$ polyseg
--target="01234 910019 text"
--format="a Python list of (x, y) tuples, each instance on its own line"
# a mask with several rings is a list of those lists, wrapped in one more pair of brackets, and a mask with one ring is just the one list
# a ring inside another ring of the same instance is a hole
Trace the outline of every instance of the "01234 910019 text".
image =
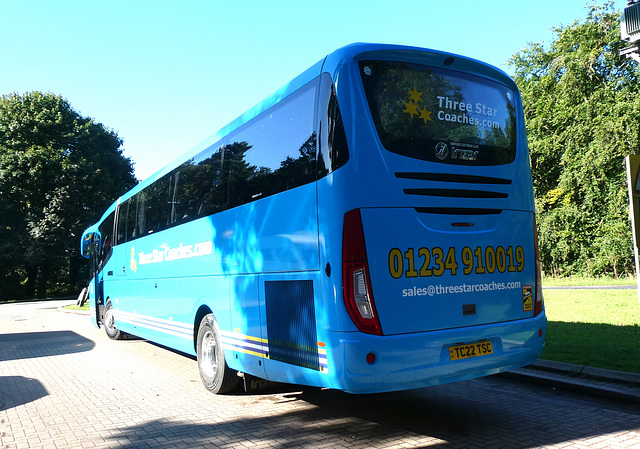
[(446, 251), (439, 247), (428, 248), (422, 247), (417, 249), (409, 248), (404, 251), (398, 248), (394, 248), (389, 251), (388, 258), (389, 273), (393, 279), (439, 276), (444, 275), (447, 271), (454, 276), (461, 272), (464, 276), (473, 274), (477, 275), (499, 273), (514, 273), (523, 271), (525, 262), (524, 249), (520, 246), (497, 247), (489, 246), (483, 247), (479, 246), (474, 249), (466, 245), (458, 252), (455, 247), (449, 247)]

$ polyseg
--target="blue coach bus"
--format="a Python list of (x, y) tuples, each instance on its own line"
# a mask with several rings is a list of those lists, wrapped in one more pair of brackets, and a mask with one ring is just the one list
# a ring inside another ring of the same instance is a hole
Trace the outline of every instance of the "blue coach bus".
[(335, 51), (219, 132), (118, 199), (81, 237), (82, 254), (92, 260), (93, 276), (89, 290), (93, 322), (115, 339), (131, 334), (195, 356), (204, 386), (214, 393), (233, 392), (242, 376), (364, 393), (411, 389), (497, 373), (534, 362), (543, 348), (546, 323), (542, 296), (531, 175), (521, 100), (515, 84), (506, 74), (484, 63), (456, 55), (418, 48), (357, 43)]

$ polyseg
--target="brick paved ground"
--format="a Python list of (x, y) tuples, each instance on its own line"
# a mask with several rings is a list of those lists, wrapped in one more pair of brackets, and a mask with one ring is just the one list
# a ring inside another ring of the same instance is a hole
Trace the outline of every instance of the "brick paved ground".
[[(110, 341), (102, 330), (92, 329), (86, 317), (58, 312), (45, 305), (0, 305), (0, 449), (113, 447), (191, 448), (388, 447), (526, 448), (541, 447), (576, 448), (640, 448), (640, 411), (637, 407), (580, 396), (543, 387), (523, 384), (503, 377), (494, 377), (413, 391), (381, 395), (353, 396), (338, 392), (294, 388), (249, 395), (217, 396), (207, 393), (201, 385), (194, 360), (142, 341)], [(25, 321), (20, 307), (30, 307), (34, 310)]]

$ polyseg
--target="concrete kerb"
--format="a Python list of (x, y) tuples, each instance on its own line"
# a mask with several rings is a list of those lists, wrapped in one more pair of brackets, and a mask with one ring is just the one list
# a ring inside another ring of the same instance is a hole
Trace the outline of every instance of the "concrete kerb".
[(590, 376), (611, 381), (618, 381), (635, 384), (640, 387), (640, 374), (630, 373), (621, 371), (605, 369), (559, 362), (542, 360), (538, 360), (533, 366), (536, 368), (546, 370), (554, 370), (560, 372), (568, 372)]
[(504, 374), (515, 377), (526, 378), (532, 381), (555, 387), (576, 391), (602, 397), (640, 404), (640, 374), (631, 373), (619, 371), (545, 360), (538, 360), (536, 363)]

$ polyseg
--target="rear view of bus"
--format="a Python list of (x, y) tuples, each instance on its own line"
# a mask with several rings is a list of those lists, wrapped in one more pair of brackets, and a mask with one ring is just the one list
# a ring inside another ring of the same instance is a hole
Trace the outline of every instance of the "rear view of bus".
[[(543, 349), (546, 326), (541, 287), (531, 175), (521, 100), (515, 84), (506, 74), (483, 63), (449, 54), (401, 47), (354, 45), (326, 58), (324, 69), (331, 68), (350, 152), (348, 163), (318, 182), (320, 234), (327, 236), (327, 254), (341, 254), (341, 286), (347, 314), (338, 313), (332, 336), (336, 387), (351, 392), (389, 391), (456, 381), (497, 373), (534, 362)], [(342, 220), (341, 235), (328, 224), (334, 220)]]

